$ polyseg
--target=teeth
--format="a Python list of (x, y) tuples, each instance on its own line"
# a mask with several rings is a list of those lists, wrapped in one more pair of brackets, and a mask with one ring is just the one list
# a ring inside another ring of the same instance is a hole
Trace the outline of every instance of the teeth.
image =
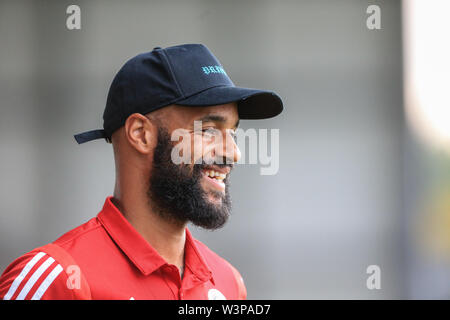
[(218, 180), (222, 180), (226, 178), (226, 174), (218, 172), (214, 170), (207, 170), (209, 171), (205, 171), (205, 174), (210, 177)]

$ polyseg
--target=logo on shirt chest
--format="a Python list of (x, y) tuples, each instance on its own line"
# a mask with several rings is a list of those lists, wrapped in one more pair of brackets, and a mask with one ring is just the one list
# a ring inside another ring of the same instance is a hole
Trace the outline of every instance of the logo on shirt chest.
[(218, 290), (213, 288), (208, 291), (208, 300), (226, 300), (226, 297)]

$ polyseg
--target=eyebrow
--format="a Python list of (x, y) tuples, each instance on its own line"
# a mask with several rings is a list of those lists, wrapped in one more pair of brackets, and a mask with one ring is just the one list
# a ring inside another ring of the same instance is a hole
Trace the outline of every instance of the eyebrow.
[[(220, 115), (209, 114), (201, 118), (196, 120), (196, 121), (209, 122), (215, 122), (224, 123), (228, 120), (226, 118)], [(234, 127), (237, 128), (239, 125), (240, 119), (238, 119)]]

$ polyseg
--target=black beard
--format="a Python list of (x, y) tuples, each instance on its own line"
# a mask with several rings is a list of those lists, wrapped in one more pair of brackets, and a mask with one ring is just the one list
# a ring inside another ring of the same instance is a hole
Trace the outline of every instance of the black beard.
[[(213, 204), (208, 199), (208, 195), (201, 186), (202, 170), (206, 168), (207, 164), (195, 164), (191, 167), (184, 164), (177, 165), (172, 162), (171, 157), (171, 151), (173, 146), (168, 132), (165, 128), (159, 127), (157, 145), (155, 149), (153, 160), (153, 166), (151, 174), (148, 195), (153, 208), (160, 216), (175, 223), (185, 223), (190, 221), (195, 225), (207, 229), (214, 230), (223, 226), (227, 221), (231, 213), (231, 198), (229, 194), (229, 184), (228, 177), (224, 180), (225, 186), (225, 193), (211, 191), (210, 193), (215, 198), (221, 198), (220, 204)], [(232, 167), (232, 165), (222, 164), (214, 164), (219, 167)]]

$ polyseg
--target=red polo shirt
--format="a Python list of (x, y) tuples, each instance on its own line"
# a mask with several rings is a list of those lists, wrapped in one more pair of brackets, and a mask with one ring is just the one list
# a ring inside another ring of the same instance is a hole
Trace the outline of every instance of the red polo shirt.
[(193, 238), (186, 227), (185, 262), (184, 274), (182, 280), (176, 266), (166, 262), (158, 253), (129, 223), (108, 197), (105, 202), (102, 211), (94, 218), (65, 234), (52, 243), (36, 249), (20, 257), (10, 264), (0, 278), (0, 297), (6, 300), (15, 299), (167, 299), (246, 299), (246, 289), (240, 274), (232, 265), (209, 249), (206, 245)]

